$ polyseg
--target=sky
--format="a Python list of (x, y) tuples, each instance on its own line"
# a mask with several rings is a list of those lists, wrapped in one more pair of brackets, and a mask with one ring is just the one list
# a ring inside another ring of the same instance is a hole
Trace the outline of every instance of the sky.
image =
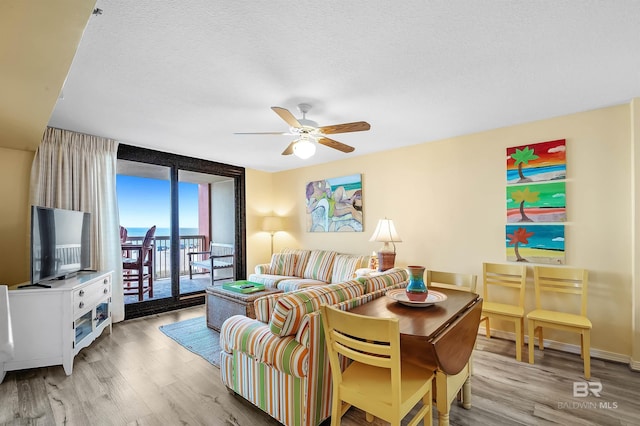
[[(144, 227), (148, 228), (155, 225), (159, 228), (170, 228), (170, 181), (164, 180), (122, 175), (116, 175), (116, 187), (121, 225), (129, 228)], [(179, 182), (179, 206), (180, 228), (198, 228), (198, 184)]]

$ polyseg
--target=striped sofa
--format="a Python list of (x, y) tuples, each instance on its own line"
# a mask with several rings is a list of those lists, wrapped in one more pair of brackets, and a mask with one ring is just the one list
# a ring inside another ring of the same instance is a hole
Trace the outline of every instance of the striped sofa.
[(334, 305), (345, 311), (383, 296), (388, 289), (406, 286), (409, 274), (403, 269), (392, 269), (374, 277), (365, 277), (340, 283), (308, 288), (297, 291), (266, 296), (255, 301), (256, 320), (240, 315), (229, 317), (222, 325), (220, 333), (221, 357), (221, 379), (230, 390), (243, 397), (286, 426), (316, 426), (331, 414), (331, 378), (325, 341), (318, 309), (322, 303)]
[(255, 273), (248, 277), (249, 281), (263, 284), (267, 287), (277, 288), (287, 292), (309, 287), (343, 282), (355, 278), (357, 269), (367, 268), (369, 256), (342, 254), (328, 250), (311, 250), (286, 248), (280, 253), (273, 254), (269, 264), (260, 264), (255, 267)]

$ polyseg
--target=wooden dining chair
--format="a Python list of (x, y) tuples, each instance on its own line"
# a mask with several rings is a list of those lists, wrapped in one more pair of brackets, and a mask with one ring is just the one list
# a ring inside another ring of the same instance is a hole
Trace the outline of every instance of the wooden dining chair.
[(527, 265), (517, 263), (511, 264), (483, 263), (483, 303), (481, 321), (485, 321), (485, 330), (487, 339), (491, 337), (490, 319), (495, 319), (513, 322), (515, 327), (516, 360), (522, 361), (522, 348), (524, 341), (524, 307)]
[[(153, 240), (157, 226), (153, 226), (147, 232), (141, 245), (132, 245), (127, 247), (127, 251), (132, 252), (137, 252), (137, 256), (133, 257), (123, 257), (123, 285), (124, 295), (138, 295), (138, 300), (142, 301), (145, 293), (149, 293), (149, 298), (153, 298)], [(144, 284), (147, 280), (147, 285)]]
[[(433, 371), (403, 362), (400, 356), (400, 341), (399, 322), (397, 318), (377, 318), (359, 315), (340, 310), (324, 304), (320, 309), (331, 369), (333, 388), (331, 426), (340, 425), (342, 416), (352, 405), (366, 412), (367, 421), (372, 422), (374, 416), (384, 420), (395, 426), (399, 426), (403, 418), (422, 400), (420, 407), (409, 423), (416, 426), (421, 419), (425, 425), (432, 425), (431, 396)], [(343, 371), (340, 355), (351, 362)]]
[(427, 270), (426, 275), (427, 287), (444, 288), (466, 291), (474, 293), (476, 292), (477, 280), (477, 275), (471, 274), (456, 273), (431, 270)]
[[(529, 335), (529, 363), (534, 364), (535, 336), (537, 332), (539, 350), (543, 351), (544, 347), (543, 327), (579, 333), (581, 338), (581, 358), (583, 358), (585, 379), (590, 380), (590, 333), (593, 323), (586, 317), (587, 305), (587, 295), (588, 271), (584, 269), (534, 266), (535, 304), (536, 308), (527, 315)], [(543, 303), (548, 306), (552, 304), (556, 307), (560, 306), (563, 308), (543, 309)], [(574, 299), (579, 298), (579, 304), (568, 299)], [(574, 313), (568, 312), (572, 306)]]

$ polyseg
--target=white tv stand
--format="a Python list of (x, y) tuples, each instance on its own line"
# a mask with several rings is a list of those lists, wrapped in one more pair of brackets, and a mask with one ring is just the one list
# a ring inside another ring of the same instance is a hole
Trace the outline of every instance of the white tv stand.
[(0, 384), (8, 371), (62, 364), (66, 374), (71, 375), (73, 367), (73, 360), (80, 350), (88, 346), (107, 328), (111, 334), (112, 322), (111, 315), (112, 271), (107, 272), (80, 272), (77, 276), (64, 280), (57, 280), (45, 282), (52, 288), (29, 287), (19, 288), (22, 284), (9, 287), (9, 303), (14, 343), (14, 358), (0, 365)]

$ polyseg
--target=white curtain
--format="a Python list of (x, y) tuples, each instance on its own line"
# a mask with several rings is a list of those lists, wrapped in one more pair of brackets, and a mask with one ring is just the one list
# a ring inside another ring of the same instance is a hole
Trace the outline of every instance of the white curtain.
[(118, 143), (114, 140), (52, 128), (47, 128), (32, 164), (31, 177), (30, 200), (33, 205), (82, 211), (91, 213), (92, 223), (92, 245), (91, 250), (92, 268), (102, 271), (109, 270), (113, 272), (112, 320), (116, 322), (124, 320), (124, 300), (122, 284), (122, 261), (119, 234), (119, 219), (116, 192), (116, 168)]

